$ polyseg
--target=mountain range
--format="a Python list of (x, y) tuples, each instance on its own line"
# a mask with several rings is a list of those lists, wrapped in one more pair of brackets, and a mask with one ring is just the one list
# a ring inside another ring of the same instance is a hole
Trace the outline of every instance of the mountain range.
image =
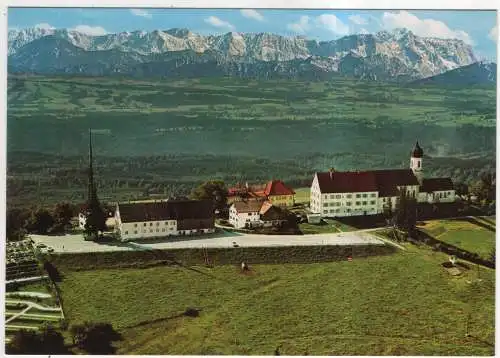
[(471, 47), (460, 40), (419, 37), (407, 29), (397, 29), (391, 32), (383, 31), (372, 34), (349, 35), (332, 41), (315, 41), (301, 36), (289, 37), (268, 33), (241, 33), (231, 32), (220, 35), (200, 35), (185, 29), (156, 30), (151, 32), (137, 31), (94, 36), (67, 29), (52, 29), (31, 28), (20, 30), (11, 30), (8, 34), (8, 73), (71, 74), (98, 76), (119, 75), (137, 77), (178, 77), (229, 76), (261, 78), (327, 79), (337, 76), (346, 76), (374, 80), (384, 80), (408, 82), (431, 77), (475, 63), (477, 59)]

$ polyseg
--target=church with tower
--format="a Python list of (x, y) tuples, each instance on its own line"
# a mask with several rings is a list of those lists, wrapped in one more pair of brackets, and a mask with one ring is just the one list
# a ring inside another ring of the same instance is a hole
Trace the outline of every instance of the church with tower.
[(410, 167), (406, 169), (394, 169), (362, 171), (338, 172), (332, 169), (327, 172), (319, 172), (315, 173), (311, 187), (310, 204), (311, 211), (324, 217), (339, 217), (381, 214), (388, 207), (394, 209), (397, 201), (402, 191), (413, 197), (420, 203), (451, 203), (455, 201), (455, 192), (451, 178), (425, 178), (423, 167), (423, 150), (417, 141), (411, 153), (410, 160)]

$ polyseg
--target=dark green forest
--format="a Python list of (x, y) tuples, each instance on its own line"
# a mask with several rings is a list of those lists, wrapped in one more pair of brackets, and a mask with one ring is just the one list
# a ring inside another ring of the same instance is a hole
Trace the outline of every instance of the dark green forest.
[(409, 153), (417, 138), (425, 150), (424, 167), (426, 176), (452, 176), (454, 181), (474, 182), (483, 172), (495, 170), (496, 89), (481, 87), (455, 88), (428, 85), (415, 87), (341, 79), (326, 82), (276, 81), (247, 81), (231, 78), (207, 79), (134, 81), (127, 79), (17, 76), (8, 78), (7, 168), (8, 206), (50, 205), (59, 201), (81, 202), (85, 199), (87, 158), (88, 129), (93, 128), (96, 173), (100, 195), (105, 201), (124, 200), (155, 195), (186, 195), (196, 185), (208, 179), (221, 179), (230, 184), (240, 181), (258, 181), (279, 178), (297, 187), (310, 185), (314, 172), (334, 167), (338, 170), (359, 170), (379, 168), (400, 168), (409, 166)]

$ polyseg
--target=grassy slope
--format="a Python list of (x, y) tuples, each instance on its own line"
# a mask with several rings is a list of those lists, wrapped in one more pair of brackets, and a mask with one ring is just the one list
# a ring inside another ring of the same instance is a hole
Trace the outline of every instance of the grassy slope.
[[(374, 257), (346, 262), (300, 265), (260, 265), (253, 267), (255, 274), (250, 276), (241, 275), (234, 266), (221, 266), (211, 270), (199, 268), (205, 274), (179, 268), (163, 267), (145, 269), (99, 270), (79, 272), (64, 271), (65, 278), (61, 285), (67, 314), (72, 323), (88, 320), (109, 321), (124, 335), (125, 340), (119, 343), (119, 353), (136, 354), (272, 354), (277, 344), (283, 344), (282, 354), (340, 355), (344, 354), (481, 355), (493, 354), (493, 349), (487, 342), (494, 342), (494, 271), (481, 268), (482, 282), (476, 285), (466, 283), (478, 274), (475, 269), (458, 278), (450, 277), (438, 264), (447, 260), (444, 255), (410, 247), (409, 251), (386, 257)], [(200, 318), (178, 317), (188, 306), (201, 309)], [(475, 339), (464, 339), (465, 316), (471, 313), (470, 330)]]
[(476, 253), (487, 259), (495, 245), (495, 226), (494, 222), (489, 228), (484, 227), (480, 220), (476, 221), (460, 220), (433, 220), (425, 222), (425, 225), (421, 226), (422, 230), (426, 232), (430, 235), (439, 240), (456, 246), (471, 252)]

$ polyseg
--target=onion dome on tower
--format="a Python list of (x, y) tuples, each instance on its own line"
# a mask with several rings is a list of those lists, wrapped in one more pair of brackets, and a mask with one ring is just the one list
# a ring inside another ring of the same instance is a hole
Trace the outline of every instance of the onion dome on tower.
[(423, 151), (421, 147), (419, 145), (418, 141), (417, 141), (414, 148), (412, 152), (412, 157), (415, 158), (422, 158), (423, 156)]

